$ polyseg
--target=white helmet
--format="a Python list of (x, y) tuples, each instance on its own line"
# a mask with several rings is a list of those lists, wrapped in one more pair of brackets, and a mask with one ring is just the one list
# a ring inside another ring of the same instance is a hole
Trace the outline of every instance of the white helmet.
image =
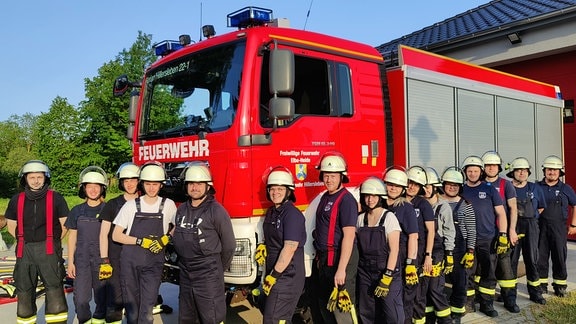
[(411, 166), (406, 172), (409, 181), (415, 182), (416, 183), (422, 186), (425, 186), (428, 182), (427, 176), (426, 175), (426, 171), (423, 167), (419, 166)]
[(527, 169), (528, 171), (528, 175), (532, 174), (531, 173), (531, 166), (529, 162), (526, 158), (522, 157), (519, 157), (515, 159), (506, 167), (510, 170), (507, 174), (507, 177), (512, 178), (513, 178), (514, 171), (518, 169)]
[(499, 172), (502, 172), (502, 160), (499, 154), (495, 151), (487, 151), (482, 155), (482, 159), (484, 166), (487, 165), (498, 165)]
[(116, 174), (116, 175), (118, 179), (122, 179), (139, 178), (140, 168), (133, 163), (131, 162), (126, 162), (121, 165), (118, 170)]
[(50, 185), (50, 171), (47, 165), (43, 161), (39, 160), (30, 160), (23, 165), (19, 172), (20, 183), (22, 187), (26, 187), (26, 181), (25, 176), (29, 173), (36, 173), (34, 172), (44, 173), (45, 177), (46, 177), (45, 181), (45, 185)]
[(469, 166), (477, 166), (481, 168), (483, 171), (484, 165), (483, 161), (480, 157), (473, 155), (466, 157), (464, 161), (463, 160), (462, 169), (466, 170), (465, 169)]
[(428, 180), (427, 184), (432, 185), (437, 187), (441, 187), (442, 186), (440, 178), (437, 172), (434, 168), (430, 167), (428, 167), (426, 168), (426, 172), (427, 180)]
[(384, 182), (386, 183), (390, 183), (398, 185), (403, 187), (407, 187), (408, 183), (408, 178), (407, 173), (399, 169), (390, 169), (388, 170), (387, 170), (384, 176)]
[(277, 185), (284, 186), (288, 187), (289, 189), (294, 190), (295, 188), (292, 174), (287, 170), (282, 169), (280, 170), (275, 170), (271, 172), (268, 176), (267, 181), (267, 186)]
[(381, 180), (375, 177), (370, 177), (367, 179), (361, 184), (360, 189), (360, 194), (365, 194), (381, 196), (385, 198), (387, 197), (387, 192), (385, 183)]
[(341, 173), (343, 176), (342, 183), (348, 183), (349, 179), (347, 175), (347, 166), (346, 162), (344, 158), (340, 153), (336, 152), (328, 152), (323, 155), (320, 162), (316, 167), (316, 169), (320, 170), (320, 181), (322, 181), (322, 172), (328, 172)]
[(554, 155), (549, 155), (551, 156), (546, 157), (543, 162), (542, 167), (544, 169), (548, 168), (549, 169), (559, 169), (560, 171), (560, 176), (564, 176), (564, 172), (563, 167), (564, 169), (563, 161), (558, 156)]
[(164, 168), (158, 163), (154, 162), (150, 162), (141, 166), (140, 170), (139, 179), (140, 181), (144, 181), (159, 182), (164, 183), (166, 179), (166, 174)]
[(106, 196), (106, 189), (108, 185), (107, 174), (103, 169), (97, 166), (89, 166), (82, 171), (79, 176), (79, 187), (78, 196), (83, 199), (86, 198), (85, 185), (90, 183), (97, 184), (101, 185), (102, 189), (101, 196), (104, 197)]
[(459, 168), (455, 167), (448, 167), (443, 173), (441, 177), (442, 182), (449, 182), (459, 184), (461, 185), (464, 184), (464, 176)]
[(212, 178), (211, 173), (207, 166), (202, 164), (193, 164), (188, 166), (185, 174), (184, 182), (205, 182), (211, 186), (213, 186)]

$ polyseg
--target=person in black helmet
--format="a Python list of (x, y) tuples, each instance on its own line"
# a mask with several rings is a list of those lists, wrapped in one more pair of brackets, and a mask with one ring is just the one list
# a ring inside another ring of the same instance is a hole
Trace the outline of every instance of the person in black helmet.
[(140, 188), (144, 195), (133, 200), (128, 201), (123, 205), (114, 221), (113, 240), (123, 244), (121, 254), (121, 276), (123, 301), (126, 312), (127, 324), (153, 323), (153, 308), (156, 303), (164, 264), (164, 250), (169, 241), (170, 224), (173, 224), (176, 211), (175, 203), (170, 199), (159, 196), (162, 186), (166, 179), (166, 175), (163, 167), (156, 162), (150, 162), (140, 167), (139, 184)]
[(111, 324), (120, 324), (123, 316), (123, 309), (122, 292), (120, 278), (121, 266), (120, 257), (122, 245), (113, 241), (112, 236), (114, 224), (112, 224), (121, 208), (125, 203), (138, 197), (138, 180), (140, 171), (138, 166), (131, 162), (126, 162), (120, 166), (116, 174), (119, 182), (118, 185), (123, 194), (112, 199), (107, 202), (103, 209), (100, 217), (101, 223), (99, 240), (100, 244), (100, 254), (101, 260), (99, 272), (99, 280), (105, 280), (106, 302), (106, 323)]
[(306, 241), (306, 231), (304, 215), (294, 205), (295, 200), (293, 175), (286, 169), (278, 166), (270, 172), (267, 178), (267, 199), (273, 203), (267, 210), (263, 226), (264, 237), (267, 253), (265, 278), (263, 284), (263, 290), (266, 296), (263, 316), (266, 323), (290, 322), (295, 311), (299, 299), (304, 287), (305, 276), (304, 257), (304, 245)]
[(229, 214), (214, 196), (215, 191), (211, 174), (207, 166), (198, 163), (187, 166), (184, 180), (186, 193), (191, 198), (178, 207), (173, 235), (174, 247), (178, 255), (178, 265), (180, 269), (179, 286), (179, 312), (178, 319), (179, 323), (223, 323), (226, 317), (226, 300), (224, 280), (224, 272), (230, 267), (236, 246), (235, 238)]
[(63, 288), (63, 281), (65, 274), (62, 256), (61, 238), (66, 232), (63, 226), (69, 211), (67, 203), (60, 194), (49, 189), (50, 181), (50, 172), (48, 167), (44, 162), (37, 160), (32, 160), (25, 163), (19, 172), (20, 182), (25, 191), (12, 197), (8, 204), (6, 215), (8, 230), (10, 234), (17, 238), (16, 261), (14, 269), (14, 279), (18, 297), (17, 318), (17, 323), (35, 323), (37, 314), (36, 297), (36, 288), (40, 276), (43, 280), (46, 289), (45, 318), (47, 323), (67, 323), (68, 308)]
[[(106, 172), (97, 166), (91, 166), (84, 169), (80, 175), (80, 183), (78, 196), (86, 201), (72, 208), (64, 225), (69, 230), (68, 241), (68, 276), (74, 280), (74, 302), (78, 323), (88, 323), (101, 324), (105, 323), (105, 316), (106, 308), (104, 283), (98, 279), (100, 260), (99, 239), (100, 222), (99, 218), (105, 204), (104, 200), (108, 183)], [(92, 314), (90, 307), (92, 296), (94, 296), (95, 309)]]

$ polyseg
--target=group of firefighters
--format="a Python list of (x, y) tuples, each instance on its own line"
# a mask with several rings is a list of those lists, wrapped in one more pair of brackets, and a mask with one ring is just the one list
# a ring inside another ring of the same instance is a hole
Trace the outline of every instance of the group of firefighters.
[[(346, 160), (339, 152), (329, 152), (322, 156), (317, 166), (320, 180), (326, 188), (315, 208), (316, 223), (311, 238), (307, 235), (304, 215), (296, 207), (295, 185), (292, 173), (283, 166), (270, 168), (266, 175), (266, 197), (271, 202), (263, 222), (263, 242), (257, 246), (255, 261), (264, 268), (262, 282), (264, 323), (290, 323), (304, 290), (316, 323), (458, 323), (466, 312), (479, 310), (491, 318), (499, 315), (494, 308), (497, 282), (500, 286), (500, 298), (507, 310), (516, 313), (520, 311), (516, 304), (518, 259), (523, 254), (530, 300), (544, 305), (548, 286), (549, 260), (551, 256), (554, 295), (566, 296), (567, 235), (576, 234), (576, 193), (559, 179), (564, 175), (562, 159), (551, 155), (542, 162), (544, 178), (536, 183), (527, 181), (532, 169), (527, 159), (519, 157), (506, 166), (509, 180), (499, 177), (504, 164), (496, 151), (466, 158), (461, 167), (449, 167), (440, 175), (433, 168), (417, 166), (388, 168), (383, 175), (366, 178), (355, 191), (344, 186), (349, 180)], [(63, 289), (65, 275), (74, 279), (74, 304), (79, 323), (121, 323), (124, 313), (128, 323), (151, 323), (161, 281), (165, 246), (171, 241), (179, 257), (179, 323), (223, 323), (226, 317), (224, 272), (230, 266), (236, 245), (230, 217), (222, 205), (214, 199), (215, 190), (209, 168), (204, 164), (192, 163), (183, 171), (184, 187), (188, 200), (177, 207), (171, 199), (159, 196), (167, 174), (160, 163), (148, 163), (139, 167), (129, 162), (122, 165), (116, 173), (122, 195), (105, 202), (108, 179), (106, 171), (92, 165), (80, 173), (78, 196), (86, 200), (70, 210), (62, 196), (49, 188), (51, 177), (48, 166), (43, 161), (33, 160), (24, 164), (19, 175), (23, 191), (10, 200), (6, 213), (8, 230), (17, 240), (14, 276), (18, 298), (17, 323), (36, 323), (35, 292), (39, 277), (46, 287), (45, 319), (47, 323), (67, 323), (68, 309)], [(316, 251), (310, 286), (305, 287), (304, 244), (311, 239)], [(67, 234), (68, 262), (62, 258), (62, 238)], [(569, 207), (572, 206), (571, 225), (566, 229)]]
[[(330, 152), (324, 155), (317, 166), (326, 189), (315, 208), (316, 223), (312, 238), (316, 252), (310, 283), (305, 294), (311, 303), (314, 323), (459, 323), (466, 312), (475, 312), (477, 303), (481, 312), (490, 317), (499, 316), (494, 307), (495, 300), (501, 301), (509, 312), (518, 313), (517, 297), (517, 272), (520, 255), (525, 259), (529, 299), (538, 304), (546, 304), (543, 294), (548, 292), (549, 261), (551, 257), (554, 295), (561, 297), (566, 295), (566, 279), (567, 235), (576, 234), (576, 194), (571, 187), (559, 180), (564, 174), (562, 160), (556, 156), (546, 157), (541, 165), (545, 177), (537, 183), (529, 181), (531, 166), (527, 158), (519, 157), (506, 165), (508, 180), (499, 176), (504, 167), (500, 154), (490, 151), (481, 156), (468, 156), (460, 167), (448, 167), (440, 176), (433, 168), (417, 166), (387, 168), (382, 178), (375, 176), (365, 179), (356, 190), (346, 190), (344, 184), (349, 183), (347, 163), (339, 152)], [(293, 177), (287, 169), (281, 169), (270, 173), (267, 184), (269, 197), (275, 205), (268, 210), (264, 224), (264, 243), (257, 247), (256, 261), (266, 266), (262, 289), (267, 296), (264, 314), (264, 323), (289, 323), (299, 298), (304, 279), (302, 248), (306, 240), (304, 219), (293, 205), (295, 201)], [(571, 225), (566, 228), (569, 206), (572, 206)], [(500, 285), (500, 297), (496, 298), (496, 284)]]

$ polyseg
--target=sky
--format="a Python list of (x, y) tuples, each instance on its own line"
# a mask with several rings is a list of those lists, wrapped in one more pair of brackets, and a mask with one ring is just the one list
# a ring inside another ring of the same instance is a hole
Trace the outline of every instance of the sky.
[(227, 26), (226, 14), (248, 6), (254, 6), (272, 9), (275, 18), (288, 18), (292, 28), (310, 30), (377, 46), (426, 27), (489, 2), (489, 0), (405, 0), (401, 1), (381, 0), (294, 0), (290, 1), (268, 0), (222, 0), (112, 1), (108, 0), (88, 1), (56, 0), (51, 1), (2, 1), (0, 7), (0, 121), (5, 121), (14, 115), (22, 116), (27, 113), (37, 115), (48, 111), (53, 100), (58, 96), (66, 98), (69, 104), (77, 107), (85, 98), (84, 80), (94, 78), (102, 65), (114, 59), (122, 50), (130, 47), (136, 40), (139, 31), (152, 35), (152, 43), (168, 39), (177, 39), (180, 34), (190, 34), (193, 40), (199, 40), (201, 25), (213, 24), (218, 35), (236, 30)]

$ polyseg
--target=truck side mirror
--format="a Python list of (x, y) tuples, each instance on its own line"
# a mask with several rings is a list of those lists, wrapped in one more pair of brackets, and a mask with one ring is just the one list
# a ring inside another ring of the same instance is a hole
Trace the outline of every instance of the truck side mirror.
[(294, 55), (292, 51), (286, 50), (275, 49), (270, 52), (269, 75), (269, 87), (271, 95), (284, 96), (289, 96), (294, 92), (295, 66)]
[(295, 104), (293, 99), (288, 97), (274, 97), (269, 100), (269, 118), (275, 120), (290, 120), (294, 117), (295, 111)]

